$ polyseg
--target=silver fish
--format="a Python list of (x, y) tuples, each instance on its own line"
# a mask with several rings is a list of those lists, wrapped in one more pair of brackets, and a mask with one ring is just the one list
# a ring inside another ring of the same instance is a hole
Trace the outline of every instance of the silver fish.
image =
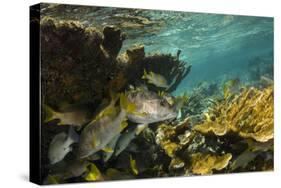
[(79, 144), (79, 149), (78, 154), (80, 158), (84, 158), (91, 155), (100, 150), (101, 150), (106, 147), (107, 144), (117, 135), (122, 131), (121, 122), (125, 119), (126, 115), (125, 111), (121, 111), (117, 116), (118, 117), (114, 117), (106, 116), (100, 119), (99, 120), (89, 124), (82, 132), (81, 136), (81, 140)]
[(48, 156), (50, 163), (50, 164), (54, 164), (59, 162), (59, 161), (63, 160), (66, 155), (71, 151), (72, 151), (72, 147), (70, 146), (74, 143), (76, 143), (79, 141), (79, 137), (73, 129), (74, 128), (70, 128), (68, 134), (67, 134), (64, 132), (55, 135), (50, 144), (48, 152)]
[(109, 152), (103, 151), (102, 155), (103, 157), (103, 161), (106, 162), (111, 158), (114, 152), (113, 151), (114, 151), (118, 140), (121, 135), (120, 133), (114, 137), (107, 145), (106, 148), (110, 150), (113, 150), (111, 151), (113, 152)]
[(127, 129), (124, 133), (123, 132), (117, 143), (115, 149), (114, 155), (117, 156), (124, 150), (125, 150), (132, 140), (144, 130), (148, 125), (149, 124), (140, 124), (133, 128), (131, 128)]

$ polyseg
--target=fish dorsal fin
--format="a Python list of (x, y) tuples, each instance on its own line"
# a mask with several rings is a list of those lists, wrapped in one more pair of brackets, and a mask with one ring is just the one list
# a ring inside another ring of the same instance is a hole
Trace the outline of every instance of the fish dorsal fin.
[(115, 116), (117, 113), (117, 108), (112, 106), (110, 106), (104, 110), (102, 115), (103, 117), (106, 116)]
[(98, 113), (98, 115), (90, 122), (96, 121), (105, 116), (115, 116), (117, 113), (117, 108), (115, 106), (116, 101), (119, 99), (120, 95), (121, 94), (117, 94), (111, 91), (110, 92), (111, 100), (109, 104), (102, 110)]

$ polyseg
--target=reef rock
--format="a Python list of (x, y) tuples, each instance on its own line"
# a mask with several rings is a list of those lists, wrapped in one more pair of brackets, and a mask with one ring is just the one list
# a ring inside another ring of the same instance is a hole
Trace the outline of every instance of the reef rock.
[(113, 26), (105, 26), (103, 30), (103, 38), (102, 45), (103, 47), (109, 54), (111, 56), (114, 58), (116, 58), (122, 46), (122, 44), (125, 39), (125, 35), (121, 33), (121, 31), (120, 29)]

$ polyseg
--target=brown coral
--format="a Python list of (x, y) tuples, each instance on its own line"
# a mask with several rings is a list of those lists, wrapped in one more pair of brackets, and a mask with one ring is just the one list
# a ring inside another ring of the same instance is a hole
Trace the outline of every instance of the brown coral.
[(176, 134), (175, 129), (171, 126), (164, 124), (163, 124), (159, 126), (157, 130), (156, 141), (156, 142), (165, 152), (169, 157), (173, 158), (175, 154), (175, 153), (179, 148), (180, 150), (180, 145), (172, 141), (171, 142), (171, 138), (175, 136)]
[(206, 121), (201, 124), (195, 126), (194, 130), (204, 133), (212, 132), (216, 135), (221, 136), (231, 131), (236, 133), (245, 138), (251, 138), (257, 141), (261, 142), (265, 142), (273, 138), (273, 129), (274, 131), (273, 122), (273, 86), (270, 86), (262, 90), (259, 90), (255, 88), (251, 88), (245, 89), (240, 94), (230, 98), (225, 99), (218, 104), (211, 112), (214, 116), (214, 119), (210, 118), (208, 114), (207, 115)]
[(196, 153), (191, 155), (191, 165), (190, 170), (191, 168), (192, 173), (197, 174), (205, 175), (208, 174), (212, 174), (213, 172), (213, 170), (221, 170), (227, 166), (232, 157), (232, 156), (230, 153), (220, 156), (209, 154)]

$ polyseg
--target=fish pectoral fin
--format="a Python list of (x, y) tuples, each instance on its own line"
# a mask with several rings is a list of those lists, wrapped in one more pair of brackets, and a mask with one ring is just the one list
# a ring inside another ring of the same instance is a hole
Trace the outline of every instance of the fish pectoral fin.
[(107, 153), (113, 153), (115, 151), (113, 149), (109, 147), (106, 147), (101, 150)]
[(125, 120), (121, 122), (120, 127), (121, 131), (127, 127), (128, 125), (128, 124), (127, 120)]
[(96, 148), (98, 145), (98, 143), (96, 139), (94, 138), (93, 138), (91, 143), (91, 147), (94, 148)]
[(141, 124), (137, 126), (136, 131), (136, 135), (138, 135), (149, 125), (147, 124)]
[(116, 115), (117, 113), (117, 109), (115, 107), (111, 106), (107, 108), (103, 111), (102, 116), (102, 117), (106, 116), (110, 116), (111, 117)]

